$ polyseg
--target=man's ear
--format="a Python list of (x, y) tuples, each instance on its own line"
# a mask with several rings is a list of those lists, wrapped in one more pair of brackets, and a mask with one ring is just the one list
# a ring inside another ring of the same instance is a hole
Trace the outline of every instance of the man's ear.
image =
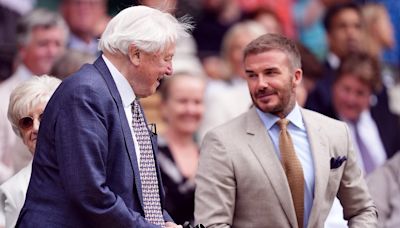
[(295, 74), (294, 72), (293, 83), (295, 86), (296, 87), (301, 83), (303, 74), (302, 70), (299, 68), (300, 69), (296, 69)]
[(140, 63), (140, 52), (138, 48), (133, 44), (131, 44), (130, 46), (129, 44), (128, 51), (128, 56), (130, 60), (133, 65), (138, 66)]

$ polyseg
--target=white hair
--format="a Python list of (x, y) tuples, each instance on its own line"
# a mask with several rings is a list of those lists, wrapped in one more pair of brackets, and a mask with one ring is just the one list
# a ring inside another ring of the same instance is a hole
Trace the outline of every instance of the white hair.
[(152, 53), (164, 50), (170, 43), (175, 43), (177, 39), (183, 36), (188, 36), (187, 32), (193, 28), (188, 17), (184, 17), (179, 20), (170, 14), (145, 6), (133, 6), (123, 10), (114, 17), (108, 24), (99, 41), (99, 50), (114, 53), (119, 52), (127, 55), (128, 51), (129, 45), (134, 44), (139, 49), (146, 52)]
[(54, 92), (61, 82), (61, 80), (57, 78), (46, 75), (41, 76), (34, 76), (28, 80), (22, 83), (13, 90), (10, 96), (10, 100), (8, 108), (8, 118), (11, 123), (13, 129), (16, 134), (21, 137), (21, 133), (18, 126), (18, 123), (20, 119), (28, 115), (31, 110), (42, 104), (47, 104), (47, 103)]

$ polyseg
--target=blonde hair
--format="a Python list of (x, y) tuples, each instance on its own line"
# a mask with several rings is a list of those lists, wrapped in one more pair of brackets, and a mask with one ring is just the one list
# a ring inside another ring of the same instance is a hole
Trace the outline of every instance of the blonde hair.
[(378, 39), (383, 34), (376, 34), (376, 28), (378, 19), (383, 17), (388, 14), (386, 7), (384, 5), (376, 3), (369, 3), (364, 5), (361, 9), (362, 17), (364, 25), (364, 32), (366, 33), (364, 37), (364, 45), (368, 53), (369, 54), (375, 57), (379, 57), (380, 54), (385, 45), (381, 43)]

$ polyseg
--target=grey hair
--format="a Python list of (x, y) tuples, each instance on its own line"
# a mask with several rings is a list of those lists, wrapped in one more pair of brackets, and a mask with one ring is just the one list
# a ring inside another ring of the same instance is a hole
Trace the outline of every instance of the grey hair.
[(66, 41), (69, 34), (69, 30), (67, 25), (65, 21), (60, 14), (50, 11), (46, 9), (39, 8), (33, 10), (27, 14), (22, 17), (18, 22), (17, 27), (17, 42), (20, 46), (28, 43), (30, 39), (32, 32), (35, 28), (48, 28), (59, 27), (64, 31), (65, 39)]
[(193, 25), (190, 21), (189, 17), (184, 17), (179, 20), (170, 14), (145, 6), (133, 6), (123, 10), (114, 17), (108, 24), (99, 41), (99, 50), (111, 53), (115, 53), (119, 52), (125, 55), (128, 54), (129, 45), (134, 44), (139, 49), (146, 52), (152, 53), (164, 50), (170, 43), (174, 43), (179, 38), (183, 36), (187, 36), (188, 31), (192, 29)]
[(57, 78), (46, 75), (41, 76), (34, 76), (28, 80), (23, 82), (13, 90), (10, 96), (10, 100), (7, 114), (8, 118), (11, 123), (13, 130), (19, 137), (21, 137), (21, 133), (18, 127), (18, 123), (20, 119), (28, 115), (29, 112), (37, 106), (41, 104), (47, 104), (47, 103), (54, 92), (61, 82), (61, 80)]

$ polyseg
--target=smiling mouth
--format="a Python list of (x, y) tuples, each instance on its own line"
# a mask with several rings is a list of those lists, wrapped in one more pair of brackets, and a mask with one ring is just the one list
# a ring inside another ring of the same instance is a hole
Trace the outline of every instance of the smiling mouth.
[(260, 99), (269, 97), (275, 94), (274, 92), (261, 92), (263, 93), (258, 93), (256, 94), (256, 98)]

